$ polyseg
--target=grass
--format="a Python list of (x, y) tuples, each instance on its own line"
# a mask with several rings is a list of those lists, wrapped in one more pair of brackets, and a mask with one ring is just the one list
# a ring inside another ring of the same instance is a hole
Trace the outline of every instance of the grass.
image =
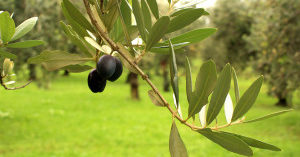
[[(141, 101), (134, 101), (130, 99), (129, 86), (124, 83), (125, 75), (118, 81), (114, 83), (108, 83), (104, 93), (98, 94), (91, 93), (87, 87), (86, 78), (87, 73), (82, 74), (73, 74), (69, 77), (62, 77), (53, 82), (51, 90), (47, 90), (39, 89), (33, 84), (21, 90), (15, 91), (8, 91), (0, 90), (0, 110), (2, 113), (0, 119), (0, 157), (91, 157), (95, 156), (112, 157), (127, 156), (134, 157), (169, 157), (168, 140), (171, 123), (171, 114), (164, 108), (155, 107), (150, 101), (147, 95), (147, 91), (151, 88), (141, 81), (140, 91)], [(255, 138), (275, 145), (283, 149), (281, 152), (275, 152), (264, 150), (254, 149), (254, 156), (300, 156), (300, 111), (296, 110), (284, 115), (256, 123), (239, 125), (233, 126), (225, 130)], [(191, 157), (202, 156), (224, 156), (228, 157), (239, 156), (225, 150), (184, 126), (177, 123), (177, 125)], [(248, 119), (266, 114), (283, 109), (272, 106), (276, 101), (275, 99), (266, 95), (266, 88), (264, 87), (253, 109), (247, 115)], [(185, 96), (184, 79), (180, 79), (180, 99), (183, 111), (187, 111), (187, 104)], [(240, 84), (242, 92), (247, 88), (254, 79), (240, 79)], [(154, 82), (158, 87), (162, 87), (161, 78), (154, 78)], [(163, 93), (169, 102), (173, 102), (171, 93)], [(299, 98), (295, 98), (295, 103), (299, 103)], [(2, 114), (9, 113), (9, 115)]]

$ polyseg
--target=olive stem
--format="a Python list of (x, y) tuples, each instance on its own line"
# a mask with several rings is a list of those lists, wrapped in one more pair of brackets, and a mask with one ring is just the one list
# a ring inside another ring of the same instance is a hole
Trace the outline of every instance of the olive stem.
[[(116, 51), (127, 61), (148, 84), (152, 89), (158, 96), (170, 112), (171, 112), (172, 116), (173, 117), (174, 117), (178, 120), (183, 124), (189, 127), (193, 130), (200, 130), (205, 128), (195, 126), (182, 119), (177, 113), (177, 111), (174, 111), (170, 105), (162, 95), (157, 88), (152, 82), (149, 78), (139, 67), (136, 63), (126, 56), (124, 50), (119, 47), (108, 35), (100, 26), (94, 16), (91, 9), (90, 4), (88, 1), (89, 0), (83, 0), (87, 13), (93, 25), (96, 27), (98, 35), (100, 36), (111, 46), (112, 50)], [(223, 128), (232, 125), (242, 123), (242, 121), (237, 121), (226, 125), (215, 128), (211, 128), (211, 129), (216, 130), (220, 128)]]

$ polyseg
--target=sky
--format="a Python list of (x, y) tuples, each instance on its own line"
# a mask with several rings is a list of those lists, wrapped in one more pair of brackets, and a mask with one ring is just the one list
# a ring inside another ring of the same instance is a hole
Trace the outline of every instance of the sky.
[(202, 8), (209, 8), (213, 6), (214, 6), (214, 5), (216, 1), (217, 0), (181, 0), (178, 2), (182, 2), (177, 5), (181, 7), (183, 6), (181, 4), (187, 3), (186, 2), (191, 4), (192, 3), (199, 3), (197, 6), (197, 7)]

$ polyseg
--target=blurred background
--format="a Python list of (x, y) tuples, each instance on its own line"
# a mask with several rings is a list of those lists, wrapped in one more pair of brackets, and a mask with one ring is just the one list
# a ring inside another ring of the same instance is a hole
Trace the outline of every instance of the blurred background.
[[(34, 49), (10, 50), (19, 57), (15, 61), (15, 71), (17, 78), (21, 83), (31, 79), (35, 82), (23, 89), (15, 91), (6, 91), (0, 88), (0, 157), (14, 157), (25, 156), (31, 157), (106, 156), (149, 156), (162, 157), (169, 156), (168, 147), (168, 138), (171, 125), (171, 114), (165, 109), (155, 107), (148, 97), (147, 91), (151, 88), (139, 77), (125, 69), (121, 78), (113, 83), (109, 82), (104, 92), (99, 94), (95, 94), (89, 91), (87, 84), (87, 73), (75, 74), (64, 71), (47, 72), (42, 66), (25, 64), (28, 58), (34, 56), (47, 49), (52, 50), (58, 49), (76, 53), (78, 49), (68, 41), (59, 25), (59, 21), (64, 20), (60, 6), (61, 0), (0, 0), (0, 10), (4, 10), (14, 13), (14, 18), (17, 25), (29, 18), (35, 16), (40, 17), (37, 26), (24, 38), (44, 40), (47, 44)], [(254, 149), (254, 156), (288, 156), (295, 157), (300, 156), (300, 113), (299, 109), (300, 103), (300, 0), (253, 0), (249, 1), (241, 0), (182, 0), (175, 6), (179, 8), (184, 6), (204, 8), (210, 13), (179, 32), (169, 35), (174, 36), (200, 27), (213, 27), (218, 29), (217, 33), (202, 42), (185, 48), (185, 52), (176, 54), (179, 68), (180, 84), (180, 102), (184, 114), (188, 108), (185, 93), (185, 78), (184, 55), (189, 56), (192, 66), (192, 75), (194, 80), (201, 64), (208, 59), (213, 59), (216, 63), (219, 71), (227, 62), (231, 63), (237, 71), (241, 93), (245, 91), (258, 76), (265, 75), (265, 81), (260, 94), (253, 108), (247, 115), (249, 119), (287, 108), (294, 108), (295, 110), (284, 115), (255, 123), (238, 125), (225, 129), (270, 143), (282, 148), (282, 152), (272, 152), (265, 150)], [(168, 55), (154, 54), (148, 53), (140, 65), (150, 77), (170, 103), (173, 102), (171, 88), (169, 81)], [(182, 137), (191, 156), (238, 156), (225, 150), (183, 126), (178, 125)], [(161, 15), (167, 14), (168, 2), (158, 0)], [(84, 11), (82, 1), (72, 0), (76, 5)]]

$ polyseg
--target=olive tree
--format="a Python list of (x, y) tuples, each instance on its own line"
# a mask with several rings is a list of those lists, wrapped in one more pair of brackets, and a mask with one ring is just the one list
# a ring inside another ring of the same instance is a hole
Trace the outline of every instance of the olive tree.
[[(186, 70), (186, 97), (189, 105), (187, 113), (181, 111), (179, 93), (177, 63), (177, 50), (189, 45), (200, 41), (215, 33), (216, 29), (212, 28), (200, 28), (174, 36), (167, 36), (168, 34), (182, 29), (195, 21), (202, 16), (209, 15), (203, 8), (186, 8), (174, 9), (174, 4), (179, 1), (169, 1), (169, 10), (167, 14), (161, 14), (158, 10), (158, 6), (155, 0), (134, 0), (130, 1), (124, 0), (83, 0), (83, 4), (88, 15), (89, 20), (79, 11), (75, 5), (68, 0), (63, 0), (61, 4), (63, 12), (67, 20), (68, 24), (61, 22), (61, 26), (68, 38), (79, 47), (80, 51), (78, 54), (72, 54), (68, 52), (59, 50), (51, 51), (47, 50), (42, 52), (37, 56), (31, 58), (27, 61), (32, 64), (42, 64), (47, 70), (66, 69), (75, 72), (82, 72), (92, 70), (88, 76), (88, 85), (92, 92), (97, 93), (105, 92), (105, 86), (107, 81), (115, 81), (122, 73), (123, 65), (130, 71), (140, 76), (149, 86), (148, 94), (152, 102), (157, 106), (166, 108), (170, 112), (172, 121), (170, 134), (169, 147), (171, 156), (188, 156), (187, 150), (178, 132), (175, 121), (178, 121), (193, 131), (202, 135), (229, 151), (242, 155), (249, 156), (253, 155), (251, 147), (279, 151), (278, 147), (244, 136), (220, 130), (233, 125), (244, 123), (249, 123), (264, 119), (286, 112), (282, 111), (252, 120), (246, 120), (244, 116), (254, 104), (263, 82), (263, 76), (259, 77), (245, 92), (240, 98), (240, 96), (237, 77), (235, 71), (231, 65), (227, 63), (218, 76), (215, 63), (211, 60), (206, 61), (200, 68), (196, 80), (193, 86), (192, 75), (188, 57), (185, 58)], [(140, 61), (145, 57), (147, 53), (152, 53), (169, 54), (170, 79), (174, 97), (174, 108), (163, 96), (150, 79), (139, 66)], [(221, 124), (213, 125), (223, 106), (225, 110), (226, 124)], [(234, 84), (236, 104), (234, 109), (229, 92), (232, 80)], [(199, 117), (202, 126), (195, 125), (196, 116)], [(137, 38), (143, 42), (134, 45), (132, 41)], [(133, 24), (132, 14), (135, 18), (135, 24)], [(92, 62), (96, 66), (91, 66), (88, 62)]]
[(210, 18), (210, 25), (218, 27), (218, 31), (203, 45), (202, 54), (205, 59), (211, 58), (217, 61), (218, 67), (222, 67), (228, 62), (232, 64), (238, 70), (243, 70), (253, 58), (256, 55), (255, 52), (251, 51), (247, 48), (247, 42), (244, 37), (250, 34), (252, 24), (254, 18), (249, 14), (250, 12), (249, 8), (250, 2), (238, 0), (232, 0), (229, 2), (226, 0), (218, 0), (216, 4), (212, 10), (213, 14)]
[(257, 8), (253, 12), (253, 16), (256, 17), (252, 28), (251, 29), (251, 35), (247, 39), (250, 50), (257, 53), (257, 58), (253, 62), (254, 69), (264, 75), (269, 86), (269, 93), (278, 99), (276, 105), (285, 106), (291, 106), (292, 93), (300, 86), (299, 77), (300, 79), (300, 42), (299, 38), (300, 32), (300, 10), (299, 12), (300, 2), (297, 0), (284, 0), (280, 1), (274, 0), (268, 0), (266, 1), (260, 1), (254, 2), (252, 8)]

